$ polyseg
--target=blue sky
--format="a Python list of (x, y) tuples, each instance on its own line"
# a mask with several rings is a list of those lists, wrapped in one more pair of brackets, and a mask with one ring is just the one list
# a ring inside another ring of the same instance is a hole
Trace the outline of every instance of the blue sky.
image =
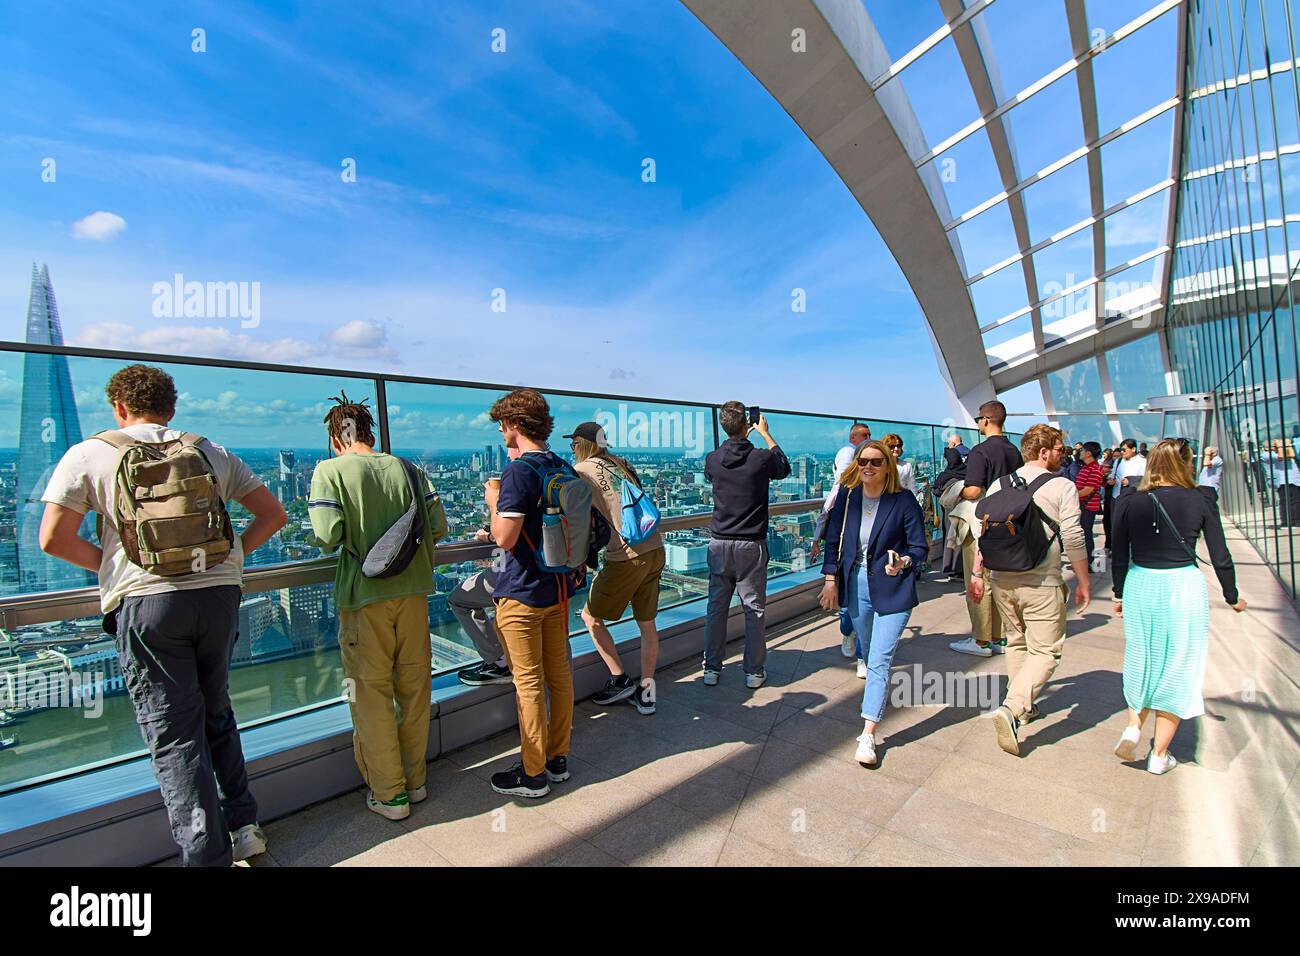
[[(775, 407), (935, 421), (951, 415), (922, 317), (900, 270), (847, 190), (783, 110), (682, 4), (584, 0), (384, 4), (302, 3), (48, 2), (37, 16), (11, 18), (1, 39), (0, 174), (7, 186), (0, 212), (0, 338), (22, 339), (31, 261), (48, 262), (69, 343), (712, 401), (734, 397)], [(191, 281), (260, 283), (260, 315), (255, 329), (230, 319), (155, 317), (154, 285), (179, 273)], [(933, 30), (938, 4), (866, 0), (894, 56)], [(945, 116), (936, 92), (908, 79), (928, 136), (937, 141), (968, 120), (955, 101)], [(972, 157), (949, 191), (954, 214), (998, 191), (997, 180)], [(1017, 49), (1020, 0), (1000, 0), (989, 12), (997, 43)], [(1053, 158), (1078, 145), (1048, 124), (1033, 131), (1034, 154)], [(963, 226), (962, 242), (980, 249), (995, 241), (995, 213)], [(1093, 1), (1113, 30), (1146, 5)], [(1063, 186), (1032, 209), (1087, 197)], [(1015, 283), (986, 309), (1015, 309)], [(794, 287), (807, 290), (807, 313), (789, 308)], [(506, 53), (491, 52), (493, 29), (505, 29)], [(191, 51), (194, 28), (206, 30), (206, 52)], [(344, 159), (356, 160), (356, 183), (340, 178)], [(505, 290), (506, 312), (491, 310), (493, 289)], [(641, 181), (646, 157), (655, 161), (657, 182)], [(1033, 68), (1054, 66), (1051, 48), (1035, 56)], [(41, 181), (46, 158), (56, 161), (56, 181)], [(945, 53), (916, 63), (918, 81)], [(80, 230), (74, 226), (96, 212), (112, 213)]]

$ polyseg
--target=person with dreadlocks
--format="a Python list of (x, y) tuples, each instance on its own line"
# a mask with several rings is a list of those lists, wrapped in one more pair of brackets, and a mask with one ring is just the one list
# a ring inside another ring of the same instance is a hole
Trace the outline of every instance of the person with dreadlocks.
[(447, 534), (445, 511), (427, 476), (420, 479), (426, 518), (424, 542), (402, 572), (385, 577), (366, 577), (361, 568), (372, 547), (412, 506), (412, 491), (402, 459), (375, 450), (374, 420), (365, 400), (356, 403), (341, 392), (324, 418), (333, 456), (315, 466), (307, 505), (317, 543), (326, 553), (340, 549), (333, 591), (339, 618), (339, 642), (354, 730), (354, 756), (367, 787), (366, 807), (389, 820), (408, 818), (411, 804), (426, 799), (426, 759), (430, 721), (431, 659), (427, 597), (433, 590), (434, 544)]

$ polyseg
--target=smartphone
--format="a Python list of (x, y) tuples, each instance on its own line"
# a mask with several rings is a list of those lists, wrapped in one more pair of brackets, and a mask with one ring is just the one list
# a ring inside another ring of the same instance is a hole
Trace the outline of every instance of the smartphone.
[(901, 559), (899, 554), (895, 550), (889, 549), (887, 554), (888, 556), (888, 563), (892, 566), (896, 566), (900, 564)]
[(761, 410), (759, 406), (748, 406), (748, 423), (755, 426), (759, 421), (761, 416)]

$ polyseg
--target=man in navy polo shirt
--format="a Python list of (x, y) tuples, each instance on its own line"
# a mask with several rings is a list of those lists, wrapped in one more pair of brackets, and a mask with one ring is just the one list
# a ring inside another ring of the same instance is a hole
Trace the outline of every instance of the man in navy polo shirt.
[(548, 795), (551, 785), (568, 779), (567, 761), (573, 718), (574, 693), (568, 643), (567, 596), (584, 583), (585, 570), (566, 575), (541, 570), (532, 549), (541, 542), (543, 521), (541, 480), (534, 468), (561, 467), (565, 462), (549, 450), (546, 443), (555, 424), (542, 393), (525, 387), (503, 395), (492, 407), (488, 416), (498, 424), (507, 449), (518, 449), (518, 457), (508, 463), (498, 485), (488, 481), (484, 496), (489, 510), (491, 535), (501, 549), (494, 597), (497, 609), (496, 624), (510, 660), (516, 692), (521, 742), (521, 763), (492, 777), (492, 788), (499, 793), (534, 798)]

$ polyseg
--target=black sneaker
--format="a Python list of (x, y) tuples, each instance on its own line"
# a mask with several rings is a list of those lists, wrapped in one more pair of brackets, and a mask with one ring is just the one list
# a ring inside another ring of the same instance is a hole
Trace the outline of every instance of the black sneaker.
[(636, 693), (628, 699), (628, 702), (637, 709), (640, 714), (645, 715), (653, 715), (656, 711), (656, 702), (651, 688), (647, 687), (638, 687)]
[(459, 680), (464, 684), (471, 686), (480, 686), (494, 684), (507, 684), (513, 682), (512, 672), (507, 668), (501, 667), (494, 663), (484, 663), (461, 670), (458, 674)]
[(522, 764), (518, 764), (510, 769), (493, 775), (491, 779), (491, 785), (494, 791), (501, 794), (531, 798), (545, 797), (550, 791), (546, 773), (533, 777), (525, 773)]
[(611, 705), (626, 699), (632, 695), (637, 689), (637, 682), (625, 673), (615, 677), (611, 677), (603, 689), (595, 694), (591, 699), (596, 704), (604, 706)]
[(557, 756), (547, 761), (545, 767), (545, 774), (550, 783), (560, 783), (566, 781), (570, 778), (570, 774), (567, 768), (567, 757), (563, 756)]

